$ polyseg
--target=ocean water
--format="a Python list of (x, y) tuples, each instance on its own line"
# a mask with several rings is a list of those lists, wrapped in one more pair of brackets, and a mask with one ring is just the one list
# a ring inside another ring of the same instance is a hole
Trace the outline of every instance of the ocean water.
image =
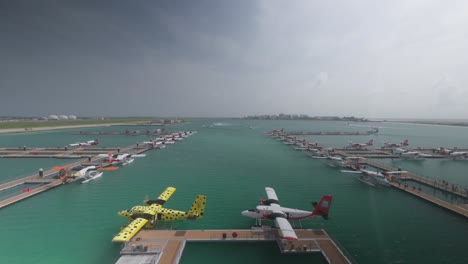
[[(273, 129), (315, 131), (367, 131), (367, 127), (347, 126), (343, 122), (242, 120), (234, 119), (200, 119), (184, 124), (165, 127), (169, 131), (196, 130), (197, 134), (164, 149), (147, 151), (147, 157), (138, 159), (132, 164), (117, 171), (106, 171), (102, 177), (87, 184), (74, 183), (54, 189), (0, 210), (0, 229), (2, 236), (0, 244), (0, 263), (114, 263), (119, 257), (120, 246), (111, 243), (112, 238), (127, 221), (117, 216), (116, 212), (142, 203), (145, 198), (157, 197), (168, 185), (178, 189), (164, 206), (186, 211), (197, 194), (204, 194), (208, 197), (205, 217), (199, 220), (174, 223), (176, 229), (211, 229), (248, 228), (254, 223), (253, 219), (242, 217), (240, 211), (257, 206), (259, 198), (266, 198), (264, 187), (274, 187), (283, 206), (312, 210), (311, 202), (318, 201), (323, 194), (334, 195), (329, 221), (317, 218), (301, 222), (304, 228), (324, 228), (349, 254), (357, 263), (468, 263), (468, 253), (465, 249), (468, 241), (468, 223), (466, 219), (398, 190), (390, 188), (374, 188), (357, 181), (353, 175), (345, 174), (327, 166), (322, 161), (309, 158), (304, 154), (263, 134)], [(382, 128), (380, 134), (371, 136), (308, 136), (307, 139), (335, 147), (345, 146), (348, 141), (365, 142), (373, 138), (377, 147), (388, 141), (397, 143), (409, 138), (411, 146), (427, 147), (454, 146), (465, 147), (468, 128), (387, 123), (371, 123)], [(220, 259), (234, 263), (322, 263), (320, 256), (292, 257), (278, 255), (279, 250), (272, 243), (248, 244), (201, 244), (187, 244), (181, 263), (222, 263)], [(0, 146), (16, 147), (25, 145), (34, 147), (57, 146), (98, 138), (101, 146), (111, 147), (124, 146), (148, 140), (148, 136), (97, 136), (73, 135), (81, 130), (69, 130), (10, 135), (0, 135)], [(396, 165), (419, 174), (468, 186), (467, 174), (468, 162), (429, 160), (418, 163), (395, 160)], [(46, 169), (69, 161), (48, 159), (0, 159), (2, 170), (0, 182), (37, 172), (39, 167)], [(88, 131), (138, 130), (146, 127), (117, 127), (80, 129)]]

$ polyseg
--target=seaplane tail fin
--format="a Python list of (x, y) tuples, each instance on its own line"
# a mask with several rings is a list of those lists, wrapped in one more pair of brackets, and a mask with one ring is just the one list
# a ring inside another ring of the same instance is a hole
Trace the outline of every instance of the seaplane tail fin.
[(332, 200), (332, 196), (328, 195), (324, 195), (321, 199), (319, 203), (316, 205), (314, 210), (312, 214), (312, 216), (321, 216), (325, 219), (328, 219), (328, 215)]
[(204, 214), (204, 211), (206, 203), (206, 196), (202, 195), (198, 195), (193, 203), (191, 208), (190, 209), (187, 213), (187, 219), (192, 220), (194, 220), (198, 218), (202, 218)]
[(108, 156), (108, 162), (111, 163), (115, 160), (114, 159), (112, 153), (109, 153)]

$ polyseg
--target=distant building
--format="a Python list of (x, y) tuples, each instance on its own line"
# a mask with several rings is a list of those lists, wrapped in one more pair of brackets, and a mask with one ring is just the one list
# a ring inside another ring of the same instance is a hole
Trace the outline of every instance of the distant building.
[(68, 116), (66, 115), (60, 115), (59, 118), (61, 120), (68, 120)]
[(74, 115), (69, 115), (68, 118), (70, 120), (75, 120), (78, 118)]
[(59, 120), (59, 117), (56, 115), (49, 115), (48, 118), (50, 120)]

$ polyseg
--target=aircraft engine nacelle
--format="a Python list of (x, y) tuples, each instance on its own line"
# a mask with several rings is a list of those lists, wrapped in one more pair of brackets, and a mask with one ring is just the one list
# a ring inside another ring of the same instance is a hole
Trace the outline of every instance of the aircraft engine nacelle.
[(278, 200), (272, 199), (265, 200), (261, 199), (259, 200), (260, 204), (265, 205), (271, 205), (272, 203), (279, 204)]
[(130, 215), (131, 220), (132, 219), (141, 218), (149, 220), (153, 219), (153, 215), (148, 213), (138, 213)]
[(165, 200), (157, 199), (155, 200), (146, 200), (143, 202), (147, 205), (157, 204), (162, 205), (165, 203)]
[(268, 218), (272, 220), (277, 219), (275, 218), (279, 217), (287, 219), (287, 215), (284, 212), (280, 211), (273, 211), (272, 213), (268, 215)]

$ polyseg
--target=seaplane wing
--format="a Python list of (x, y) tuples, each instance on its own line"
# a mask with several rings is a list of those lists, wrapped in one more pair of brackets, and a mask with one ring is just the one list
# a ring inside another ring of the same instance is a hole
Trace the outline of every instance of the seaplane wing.
[(363, 173), (361, 171), (357, 171), (347, 170), (341, 170), (341, 172), (348, 173), (357, 173), (355, 174)]
[(269, 187), (266, 187), (265, 190), (267, 194), (267, 196), (269, 200), (273, 200), (276, 201), (277, 204), (278, 202), (279, 201), (274, 189)]
[(156, 200), (149, 200), (145, 201), (145, 204), (150, 205), (155, 204), (162, 207), (162, 206), (172, 195), (176, 190), (176, 188), (172, 187), (167, 187), (158, 197)]
[(391, 174), (397, 174), (404, 173), (408, 173), (408, 171), (388, 171), (384, 173)]
[(126, 242), (130, 240), (140, 229), (144, 227), (148, 220), (143, 218), (137, 218), (134, 220), (127, 226), (118, 233), (112, 240), (112, 242)]
[(291, 240), (297, 240), (298, 238), (291, 225), (287, 219), (283, 217), (276, 217), (275, 219), (275, 223), (278, 228), (280, 228), (281, 231), (284, 239)]
[(146, 154), (132, 154), (127, 157), (135, 157), (133, 158), (138, 157), (136, 158), (141, 157), (146, 157)]

